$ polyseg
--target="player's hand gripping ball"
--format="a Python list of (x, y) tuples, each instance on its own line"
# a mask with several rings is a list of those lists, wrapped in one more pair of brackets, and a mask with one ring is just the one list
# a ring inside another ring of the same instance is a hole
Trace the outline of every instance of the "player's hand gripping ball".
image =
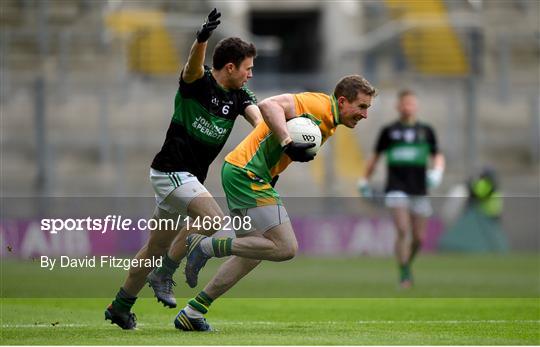
[(310, 119), (306, 117), (297, 117), (287, 121), (287, 126), (289, 134), (292, 140), (296, 144), (315, 144), (310, 148), (305, 149), (306, 153), (312, 156), (315, 156), (319, 149), (321, 144), (322, 138), (321, 132), (319, 126), (314, 122)]

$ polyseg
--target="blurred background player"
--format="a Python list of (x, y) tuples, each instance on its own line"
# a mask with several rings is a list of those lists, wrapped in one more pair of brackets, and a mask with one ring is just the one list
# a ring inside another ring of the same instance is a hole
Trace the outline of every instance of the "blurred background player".
[(471, 207), (477, 209), (487, 217), (497, 221), (501, 218), (503, 207), (503, 201), (502, 196), (499, 190), (497, 175), (495, 170), (490, 167), (484, 167), (479, 174), (472, 177), (468, 180), (467, 185), (469, 196), (468, 202)]
[(231, 216), (250, 217), (253, 228), (246, 230), (236, 230), (237, 238), (216, 238), (195, 234), (188, 236), (189, 250), (186, 267), (186, 280), (191, 287), (196, 287), (198, 274), (209, 258), (231, 256), (221, 267), (205, 288), (180, 311), (174, 321), (176, 328), (184, 330), (206, 331), (211, 329), (203, 316), (207, 312), (212, 302), (230, 289), (242, 278), (255, 268), (262, 260), (279, 261), (291, 260), (297, 253), (298, 244), (286, 210), (278, 193), (271, 184), (274, 178), (284, 170), (293, 161), (306, 162), (314, 159), (314, 154), (306, 152), (314, 143), (294, 143), (288, 133), (286, 121), (299, 116), (311, 118), (319, 127), (322, 135), (322, 144), (334, 133), (338, 125), (342, 124), (349, 128), (354, 128), (360, 120), (367, 118), (369, 109), (376, 91), (365, 78), (357, 75), (342, 77), (331, 95), (320, 93), (283, 94), (263, 100), (259, 105), (265, 122), (259, 125), (226, 157), (222, 172), (222, 182)]
[[(404, 90), (398, 93), (397, 111), (399, 112), (399, 119), (384, 127), (380, 133), (375, 148), (375, 152), (367, 162), (365, 174), (358, 182), (358, 188), (362, 196), (370, 198), (372, 194), (368, 183), (382, 154), (386, 155), (387, 167), (387, 176), (385, 192), (385, 204), (390, 209), (397, 232), (395, 250), (400, 272), (400, 285), (404, 288), (412, 287), (413, 279), (411, 269), (411, 263), (421, 247), (425, 234), (427, 218), (432, 214), (432, 208), (429, 200), (426, 196), (428, 188), (437, 187), (441, 182), (445, 166), (444, 156), (439, 152), (436, 134), (432, 127), (426, 123), (417, 120), (418, 103), (416, 95), (410, 90)], [(412, 233), (412, 243), (408, 238)], [(431, 169), (427, 168), (431, 160)]]
[[(195, 217), (200, 216), (223, 216), (223, 213), (211, 195), (203, 185), (210, 165), (224, 145), (233, 127), (236, 118), (240, 113), (255, 127), (262, 119), (254, 96), (244, 85), (252, 75), (253, 61), (256, 54), (255, 46), (238, 38), (227, 38), (218, 43), (213, 52), (213, 69), (204, 65), (205, 53), (209, 37), (219, 24), (220, 13), (214, 8), (200, 29), (181, 74), (178, 91), (175, 100), (175, 110), (161, 150), (155, 157), (151, 165), (150, 178), (155, 192), (157, 205), (153, 218), (176, 220), (178, 215)], [(131, 267), (127, 278), (112, 303), (105, 312), (105, 318), (125, 329), (132, 329), (136, 327), (135, 316), (130, 310), (146, 280), (153, 289), (159, 301), (169, 307), (176, 307), (173, 289), (174, 282), (171, 276), (179, 265), (183, 255), (165, 254), (179, 230), (154, 230), (150, 235), (148, 242), (137, 254), (134, 258), (142, 259), (163, 256), (162, 266), (154, 271), (146, 278), (151, 269), (144, 267)], [(185, 227), (181, 233), (181, 241), (176, 253), (182, 253), (186, 231)]]
[[(496, 172), (492, 167), (486, 166), (467, 180), (466, 184), (455, 186), (444, 207), (447, 213), (446, 217), (454, 217), (448, 220), (448, 226), (437, 242), (439, 249), (452, 252), (493, 252), (504, 253), (509, 251), (508, 235), (502, 222), (504, 199), (501, 192)], [(455, 193), (463, 193), (458, 195)]]

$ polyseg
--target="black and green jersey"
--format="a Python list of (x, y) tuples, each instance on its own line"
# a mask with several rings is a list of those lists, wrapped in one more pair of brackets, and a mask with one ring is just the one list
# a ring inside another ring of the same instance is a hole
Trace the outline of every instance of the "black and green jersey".
[(436, 136), (434, 131), (429, 125), (419, 122), (412, 124), (407, 124), (397, 121), (383, 128), (379, 135), (375, 150), (377, 154), (385, 153), (388, 167), (386, 188), (386, 192), (398, 190), (411, 195), (425, 195), (427, 191), (426, 186), (426, 171), (430, 156), (436, 154), (438, 151)]
[(179, 86), (174, 103), (174, 113), (161, 150), (155, 157), (151, 166), (154, 169), (165, 172), (186, 171), (196, 176), (202, 184), (205, 180), (209, 166), (221, 150), (231, 132), (236, 118), (239, 114), (243, 115), (246, 107), (257, 103), (254, 94), (246, 88), (235, 90), (226, 90), (219, 85), (212, 75), (209, 67), (205, 66), (205, 71), (203, 77), (191, 83), (186, 83), (180, 78)]

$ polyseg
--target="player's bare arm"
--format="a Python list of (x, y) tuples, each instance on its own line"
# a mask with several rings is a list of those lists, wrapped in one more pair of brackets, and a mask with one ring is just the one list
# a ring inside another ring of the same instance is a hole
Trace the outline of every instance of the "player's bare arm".
[(188, 59), (183, 69), (181, 77), (183, 81), (187, 83), (191, 83), (199, 79), (203, 76), (204, 72), (204, 64), (207, 42), (200, 43), (196, 41), (192, 45)]
[(191, 83), (201, 78), (204, 73), (204, 64), (207, 42), (212, 33), (220, 23), (219, 19), (222, 14), (215, 9), (208, 15), (206, 20), (202, 25), (200, 30), (197, 33), (197, 37), (191, 48), (188, 59), (184, 67), (181, 77), (185, 83)]
[(314, 159), (314, 153), (307, 153), (306, 150), (315, 146), (315, 143), (299, 143), (293, 142), (287, 129), (286, 121), (296, 117), (294, 100), (292, 94), (283, 94), (263, 100), (259, 105), (264, 120), (272, 132), (276, 136), (284, 151), (292, 161), (306, 162)]
[(432, 163), (432, 169), (444, 171), (445, 169), (445, 158), (443, 154), (442, 153), (438, 153), (431, 157)]
[(271, 97), (264, 100), (259, 103), (259, 107), (261, 111), (264, 120), (270, 129), (277, 138), (283, 147), (292, 141), (287, 130), (286, 121), (295, 117), (296, 117), (293, 98), (292, 94), (283, 94)]
[(367, 163), (366, 162), (366, 167), (364, 175), (364, 179), (369, 180), (371, 177), (374, 171), (380, 157), (380, 154), (374, 153), (369, 159)]
[(372, 190), (369, 184), (370, 179), (373, 174), (379, 159), (380, 159), (380, 154), (376, 153), (373, 153), (367, 162), (365, 168), (364, 175), (359, 178), (357, 182), (357, 189), (362, 197), (369, 198), (373, 196)]
[(260, 123), (261, 123), (263, 118), (260, 110), (258, 106), (256, 105), (249, 105), (251, 106), (247, 106), (244, 112), (244, 116), (245, 118), (252, 126), (254, 128)]

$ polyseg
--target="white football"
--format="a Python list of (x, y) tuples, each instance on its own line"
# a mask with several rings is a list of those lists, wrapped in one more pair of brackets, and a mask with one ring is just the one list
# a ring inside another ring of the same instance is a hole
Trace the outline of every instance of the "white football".
[(320, 147), (322, 138), (321, 132), (319, 126), (314, 122), (310, 119), (305, 117), (296, 117), (287, 121), (287, 128), (292, 140), (296, 143), (315, 143), (315, 146), (307, 150), (310, 154), (315, 155), (318, 151)]

